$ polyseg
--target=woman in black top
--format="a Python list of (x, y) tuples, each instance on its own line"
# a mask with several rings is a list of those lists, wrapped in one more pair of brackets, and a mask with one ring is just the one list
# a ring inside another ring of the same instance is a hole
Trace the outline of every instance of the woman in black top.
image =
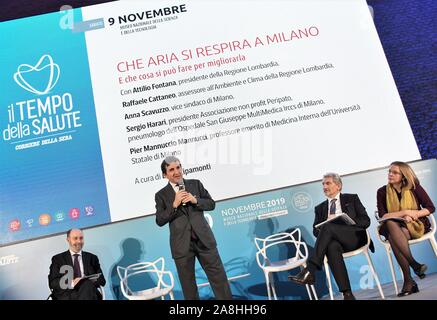
[[(425, 225), (425, 233), (430, 230), (430, 223), (427, 216), (435, 211), (434, 205), (426, 192), (421, 186), (418, 179), (411, 167), (407, 163), (396, 161), (389, 166), (388, 183), (377, 190), (377, 204), (379, 216), (384, 218), (393, 217), (403, 218), (407, 223), (415, 220), (419, 220)], [(407, 228), (405, 223), (392, 220), (388, 220), (380, 226), (379, 232), (388, 240), (390, 244), (396, 259), (401, 267), (404, 279), (404, 284), (402, 290), (397, 296), (405, 296), (419, 291), (417, 284), (411, 277), (410, 266), (421, 279), (425, 277), (426, 265), (418, 263), (413, 257), (407, 241), (413, 238)]]

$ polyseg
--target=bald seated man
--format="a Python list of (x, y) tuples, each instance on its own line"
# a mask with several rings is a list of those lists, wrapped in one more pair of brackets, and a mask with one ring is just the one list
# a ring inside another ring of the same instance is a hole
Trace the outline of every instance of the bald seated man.
[[(91, 253), (82, 251), (84, 244), (84, 236), (82, 231), (78, 229), (70, 229), (67, 233), (67, 242), (69, 246), (68, 250), (52, 257), (52, 262), (50, 266), (50, 272), (48, 276), (49, 287), (52, 291), (51, 297), (55, 300), (99, 300), (103, 298), (97, 288), (105, 285), (106, 281), (100, 266), (98, 257)], [(90, 278), (83, 277), (94, 275)]]

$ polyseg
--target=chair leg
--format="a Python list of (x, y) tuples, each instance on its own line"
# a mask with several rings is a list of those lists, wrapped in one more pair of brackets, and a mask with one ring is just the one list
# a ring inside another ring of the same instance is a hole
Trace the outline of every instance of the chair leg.
[(271, 300), (271, 293), (270, 284), (269, 273), (265, 273), (266, 285), (267, 289), (268, 299)]
[(434, 239), (434, 235), (431, 239), (430, 237), (430, 241), (431, 245), (436, 257), (437, 257), (437, 243), (435, 237)]
[(315, 300), (318, 300), (318, 298), (314, 285), (311, 285), (311, 287), (314, 297)]
[(399, 266), (399, 270), (401, 275), (402, 280), (404, 281), (404, 278), (402, 270), (400, 266), (401, 265), (397, 265)]
[(305, 287), (306, 289), (310, 300), (312, 300), (312, 297), (310, 289), (308, 284), (306, 284)]
[(275, 288), (275, 283), (273, 273), (269, 273), (270, 279), (271, 277), (270, 282), (270, 284), (271, 286), (274, 299), (275, 300), (277, 300), (277, 296)]
[(382, 290), (379, 279), (375, 270), (372, 262), (368, 252), (366, 250), (364, 253), (368, 261), (369, 266), (373, 275), (374, 279), (376, 283), (380, 294), (382, 299), (385, 299), (385, 297)]
[(388, 245), (384, 245), (389, 262), (389, 265), (392, 276), (393, 283), (395, 291), (395, 295), (399, 294), (398, 293), (398, 289), (397, 285), (396, 276), (395, 272), (392, 258), (390, 250), (390, 248)]
[[(305, 285), (306, 290), (310, 300), (313, 300), (310, 289), (309, 285)], [(302, 270), (308, 266), (306, 265), (308, 264), (304, 263), (300, 266), (300, 270)]]
[(334, 300), (333, 294), (331, 281), (329, 267), (329, 266), (325, 259), (324, 265), (326, 276), (328, 284), (329, 293), (331, 301), (332, 300)]

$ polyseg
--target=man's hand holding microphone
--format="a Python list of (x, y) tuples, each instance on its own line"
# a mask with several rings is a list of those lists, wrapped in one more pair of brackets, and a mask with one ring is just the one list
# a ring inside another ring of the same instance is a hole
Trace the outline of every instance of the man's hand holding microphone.
[(185, 190), (185, 186), (182, 184), (178, 184), (179, 191), (175, 193), (175, 199), (173, 203), (173, 208), (175, 208), (175, 209), (181, 205), (185, 205), (190, 202), (194, 204), (197, 204), (197, 198), (190, 193)]

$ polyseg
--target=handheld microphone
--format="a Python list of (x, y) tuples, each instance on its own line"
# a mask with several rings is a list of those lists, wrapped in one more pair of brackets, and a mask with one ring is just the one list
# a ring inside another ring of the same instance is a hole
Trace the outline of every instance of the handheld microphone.
[[(177, 185), (178, 186), (178, 190), (181, 191), (185, 191), (186, 189), (185, 190), (185, 186), (182, 179)], [(186, 203), (182, 203), (183, 206), (186, 206)]]

